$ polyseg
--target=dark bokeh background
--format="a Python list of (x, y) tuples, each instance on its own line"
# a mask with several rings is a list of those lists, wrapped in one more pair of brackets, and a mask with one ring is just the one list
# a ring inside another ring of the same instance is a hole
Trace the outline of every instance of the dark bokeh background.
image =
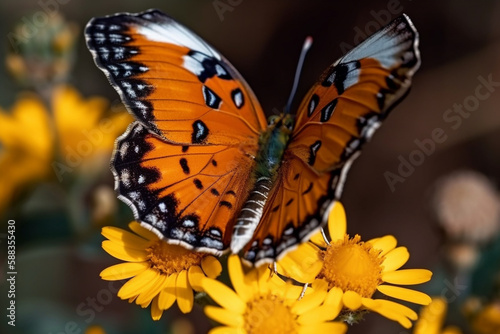
[[(436, 179), (457, 169), (474, 169), (483, 173), (497, 184), (499, 180), (500, 114), (500, 86), (455, 130), (442, 118), (446, 111), (475, 93), (479, 76), (500, 82), (500, 1), (483, 0), (475, 1), (460, 0), (428, 1), (421, 0), (321, 1), (285, 1), (243, 0), (220, 18), (212, 1), (151, 0), (131, 1), (99, 1), (67, 0), (65, 4), (58, 4), (58, 9), (68, 20), (77, 22), (82, 30), (89, 18), (119, 12), (135, 12), (155, 7), (164, 11), (203, 37), (230, 60), (250, 84), (268, 115), (275, 108), (283, 108), (289, 93), (300, 48), (305, 37), (310, 34), (314, 39), (314, 44), (306, 60), (297, 96), (303, 96), (325, 67), (343, 54), (342, 44), (354, 45), (360, 30), (366, 34), (366, 28), (380, 25), (377, 20), (392, 19), (404, 12), (409, 15), (420, 33), (422, 65), (415, 77), (411, 93), (394, 111), (364, 150), (349, 174), (343, 198), (347, 213), (349, 234), (359, 233), (366, 239), (387, 234), (394, 234), (401, 245), (407, 246), (412, 256), (407, 267), (423, 267), (432, 269), (438, 261), (441, 237), (429, 209), (430, 196)], [(97, 295), (108, 284), (98, 279), (98, 272), (115, 261), (101, 251), (91, 251), (88, 257), (60, 252), (61, 247), (74, 248), (71, 242), (48, 240), (43, 252), (30, 252), (31, 245), (18, 245), (18, 256), (35, 276), (18, 275), (18, 289), (21, 296), (37, 297), (18, 316), (18, 322), (29, 322), (33, 314), (56, 314), (61, 332), (68, 321), (74, 321), (83, 327), (92, 323), (101, 324), (111, 332), (120, 333), (141, 323), (145, 332), (161, 332), (165, 322), (182, 317), (175, 309), (157, 324), (147, 319), (149, 310), (134, 313), (138, 306), (131, 306), (115, 297), (90, 322), (88, 314), (82, 315), (76, 311), (79, 304)], [(71, 81), (85, 96), (97, 94), (116, 100), (117, 95), (94, 64), (82, 38), (79, 42), (78, 59)], [(417, 148), (415, 140), (428, 139), (435, 128), (442, 128), (448, 139), (437, 144), (434, 152), (392, 191), (384, 176), (385, 172), (397, 173), (400, 156), (407, 158)], [(7, 35), (15, 23), (41, 9), (39, 2), (23, 0), (10, 1), (4, 0), (0, 3), (0, 56), (4, 57), (8, 43)], [(348, 333), (407, 333), (398, 325), (377, 315), (368, 315), (363, 323), (350, 329)], [(0, 66), (0, 105), (5, 109), (13, 103), (18, 89), (7, 76), (4, 66)], [(209, 322), (196, 312), (190, 319), (195, 319), (197, 330), (205, 331)], [(59, 303), (46, 303), (48, 299)]]

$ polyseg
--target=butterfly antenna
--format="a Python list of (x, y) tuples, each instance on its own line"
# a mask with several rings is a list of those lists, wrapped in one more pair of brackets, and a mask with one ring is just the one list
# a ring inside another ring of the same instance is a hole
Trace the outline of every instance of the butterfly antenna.
[(291, 105), (298, 86), (298, 83), (300, 75), (303, 65), (305, 57), (312, 44), (313, 40), (311, 36), (307, 36), (305, 40), (302, 48), (297, 66), (296, 70), (293, 84), (291, 92), (285, 108), (285, 113), (290, 113)]

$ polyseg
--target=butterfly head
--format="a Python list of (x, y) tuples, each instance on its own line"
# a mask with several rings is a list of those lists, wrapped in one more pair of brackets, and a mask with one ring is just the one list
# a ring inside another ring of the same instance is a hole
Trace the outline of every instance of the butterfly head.
[(287, 134), (291, 134), (292, 131), (294, 126), (294, 120), (293, 116), (287, 113), (288, 114), (274, 115), (270, 116), (268, 119), (268, 128), (271, 129), (276, 129)]

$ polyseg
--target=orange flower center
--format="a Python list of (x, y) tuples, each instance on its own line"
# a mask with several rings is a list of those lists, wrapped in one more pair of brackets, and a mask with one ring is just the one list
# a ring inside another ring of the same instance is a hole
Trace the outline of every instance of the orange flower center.
[(163, 274), (168, 275), (186, 270), (193, 266), (201, 266), (201, 261), (207, 254), (199, 252), (194, 252), (181, 246), (169, 244), (162, 240), (157, 240), (146, 249), (148, 259), (151, 264), (151, 268), (157, 269), (159, 271)]
[(292, 313), (290, 307), (284, 304), (283, 300), (273, 295), (270, 294), (266, 296), (260, 296), (249, 302), (248, 301), (246, 312), (244, 313), (245, 325), (245, 333), (251, 334), (256, 333), (267, 333), (271, 334), (288, 333), (298, 333), (298, 324), (296, 320), (296, 315)]
[(381, 275), (382, 269), (381, 264), (385, 258), (379, 256), (380, 250), (374, 250), (370, 244), (360, 241), (361, 237), (358, 235), (351, 239), (346, 235), (343, 240), (339, 240), (328, 246), (326, 250), (321, 253), (324, 263), (323, 267), (318, 277), (326, 279), (329, 284), (329, 288), (338, 287), (345, 291), (354, 291), (366, 298), (370, 298), (376, 290), (377, 286), (382, 283)]

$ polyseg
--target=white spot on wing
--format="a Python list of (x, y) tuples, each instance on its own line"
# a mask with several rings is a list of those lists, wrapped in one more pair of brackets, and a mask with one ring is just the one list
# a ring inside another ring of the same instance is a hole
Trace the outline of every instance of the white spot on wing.
[(137, 26), (137, 31), (146, 38), (151, 41), (167, 43), (188, 47), (192, 50), (198, 51), (206, 54), (211, 55), (220, 60), (221, 59), (220, 55), (197, 36), (186, 28), (171, 20), (167, 22), (162, 23), (164, 24), (151, 23), (141, 26)]
[(191, 220), (187, 219), (188, 220), (184, 220), (182, 224), (182, 226), (189, 228), (189, 227), (193, 227), (195, 226), (195, 222)]
[(163, 202), (162, 202), (158, 204), (158, 206), (161, 212), (165, 213), (167, 212), (167, 208), (165, 203)]
[(138, 205), (139, 210), (144, 211), (146, 208), (145, 202), (141, 200), (137, 202), (137, 207)]
[(240, 108), (243, 102), (242, 94), (243, 93), (239, 92), (238, 93), (234, 95), (234, 102), (237, 107)]
[(127, 188), (130, 187), (130, 174), (128, 169), (123, 169), (121, 172), (120, 176), (120, 180)]
[[(345, 80), (344, 81), (344, 89), (347, 89), (355, 84), (359, 81), (360, 69), (355, 69), (351, 70), (351, 68), (350, 68)], [(354, 65), (354, 63), (351, 64)]]
[(123, 142), (119, 149), (119, 151), (121, 159), (125, 159), (124, 158), (126, 155), (129, 147), (129, 143), (127, 142)]
[(182, 57), (183, 59), (183, 67), (189, 71), (197, 76), (199, 76), (203, 71), (203, 67), (201, 63), (193, 58), (193, 57), (186, 55)]

